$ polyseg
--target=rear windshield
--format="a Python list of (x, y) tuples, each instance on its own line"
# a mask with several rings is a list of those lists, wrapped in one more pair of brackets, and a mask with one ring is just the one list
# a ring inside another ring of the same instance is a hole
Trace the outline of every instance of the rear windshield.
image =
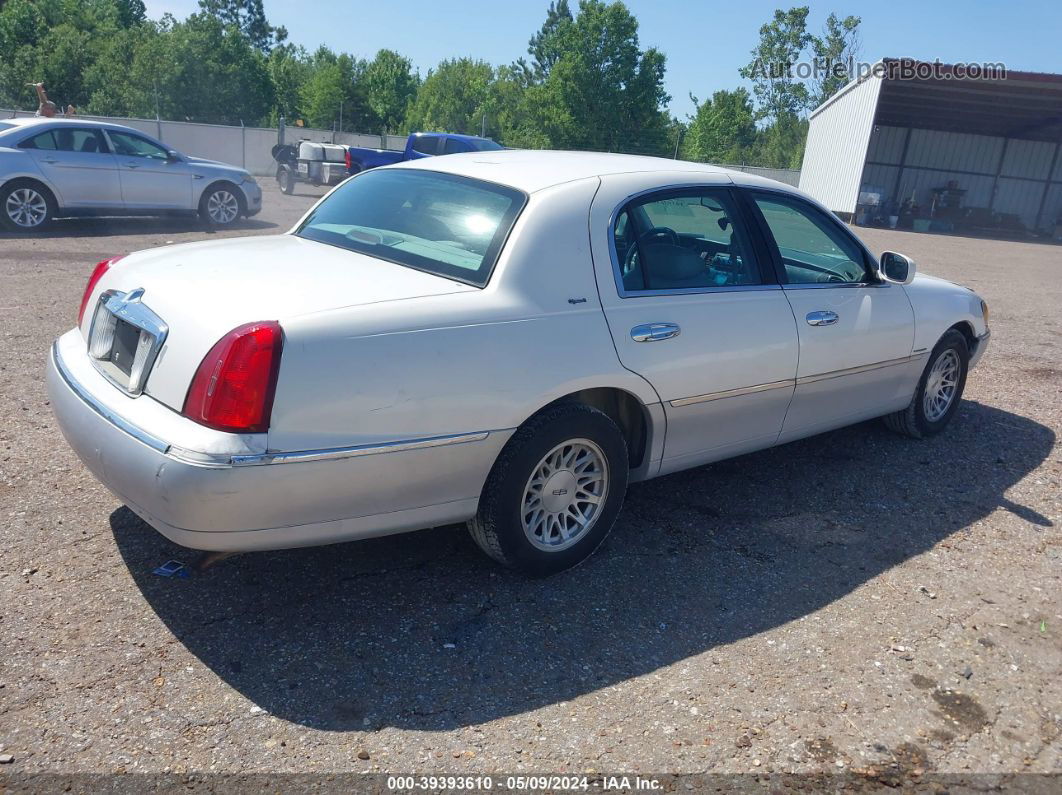
[(482, 287), (486, 282), (509, 232), (527, 198), (515, 189), (464, 177), (424, 170), (402, 169), (383, 169), (366, 172), (349, 180), (332, 192), (295, 231), (298, 236), (338, 246), (427, 272)]
[(494, 141), (487, 139), (477, 138), (469, 140), (469, 143), (474, 150), (481, 151), (489, 151), (502, 150), (505, 148)]

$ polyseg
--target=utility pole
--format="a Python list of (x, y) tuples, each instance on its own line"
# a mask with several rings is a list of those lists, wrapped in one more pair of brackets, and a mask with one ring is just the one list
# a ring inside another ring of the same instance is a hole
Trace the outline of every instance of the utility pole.
[(683, 136), (683, 131), (680, 127), (677, 132), (676, 141), (674, 151), (673, 159), (678, 159), (679, 150), (681, 141)]
[(487, 118), (486, 114), (483, 114), (481, 124), (481, 137), (486, 138), (486, 126)]
[(339, 112), (339, 129), (342, 134), (343, 128), (343, 120), (344, 102), (341, 98)]

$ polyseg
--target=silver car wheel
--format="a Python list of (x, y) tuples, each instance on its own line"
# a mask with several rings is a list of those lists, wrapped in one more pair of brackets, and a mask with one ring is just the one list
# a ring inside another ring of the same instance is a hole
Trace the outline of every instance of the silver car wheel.
[(45, 197), (33, 188), (24, 187), (13, 190), (8, 196), (5, 203), (5, 211), (9, 219), (19, 227), (32, 228), (39, 226), (46, 220), (48, 212), (48, 205)]
[(957, 352), (953, 349), (946, 349), (934, 364), (927, 378), (923, 399), (923, 413), (929, 422), (939, 421), (947, 412), (954, 401), (961, 372), (961, 363)]
[(534, 469), (525, 487), (521, 509), (521, 517), (524, 533), (533, 546), (544, 551), (555, 552), (569, 548), (587, 534), (597, 522), (607, 497), (609, 477), (607, 459), (599, 446), (588, 439), (580, 438), (566, 441), (556, 446), (545, 455)]
[(231, 223), (237, 216), (239, 212), (239, 203), (235, 196), (229, 191), (222, 189), (217, 189), (207, 199), (207, 213), (213, 223), (222, 224)]

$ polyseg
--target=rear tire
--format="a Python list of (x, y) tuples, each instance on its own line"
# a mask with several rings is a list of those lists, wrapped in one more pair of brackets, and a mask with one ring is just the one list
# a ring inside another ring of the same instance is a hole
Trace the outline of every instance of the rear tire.
[(934, 435), (944, 430), (957, 410), (963, 394), (968, 371), (969, 351), (966, 339), (958, 330), (950, 329), (942, 337), (932, 351), (911, 401), (905, 409), (883, 417), (886, 426), (897, 433), (919, 439)]
[(57, 211), (57, 204), (50, 190), (43, 185), (31, 179), (17, 179), (9, 182), (0, 189), (0, 225), (9, 230), (19, 232), (35, 232), (42, 231), (50, 225)]
[(591, 555), (602, 543), (614, 525), (625, 496), (629, 465), (625, 438), (616, 423), (603, 412), (585, 405), (575, 403), (554, 405), (528, 420), (509, 440), (492, 469), (482, 493), (476, 517), (469, 522), (470, 534), (483, 551), (497, 562), (533, 577), (547, 576), (575, 566)]
[(281, 167), (278, 172), (277, 179), (280, 189), (285, 195), (292, 195), (294, 191), (294, 178), (289, 169)]

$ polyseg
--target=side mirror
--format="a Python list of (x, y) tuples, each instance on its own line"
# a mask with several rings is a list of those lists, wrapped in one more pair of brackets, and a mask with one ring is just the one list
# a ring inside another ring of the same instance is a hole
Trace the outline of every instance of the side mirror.
[(180, 153), (175, 150), (167, 150), (167, 158), (168, 162), (179, 162), (181, 159)]
[(885, 281), (903, 285), (910, 284), (916, 273), (916, 266), (914, 261), (905, 255), (895, 252), (887, 251), (881, 254), (878, 271), (879, 276)]

